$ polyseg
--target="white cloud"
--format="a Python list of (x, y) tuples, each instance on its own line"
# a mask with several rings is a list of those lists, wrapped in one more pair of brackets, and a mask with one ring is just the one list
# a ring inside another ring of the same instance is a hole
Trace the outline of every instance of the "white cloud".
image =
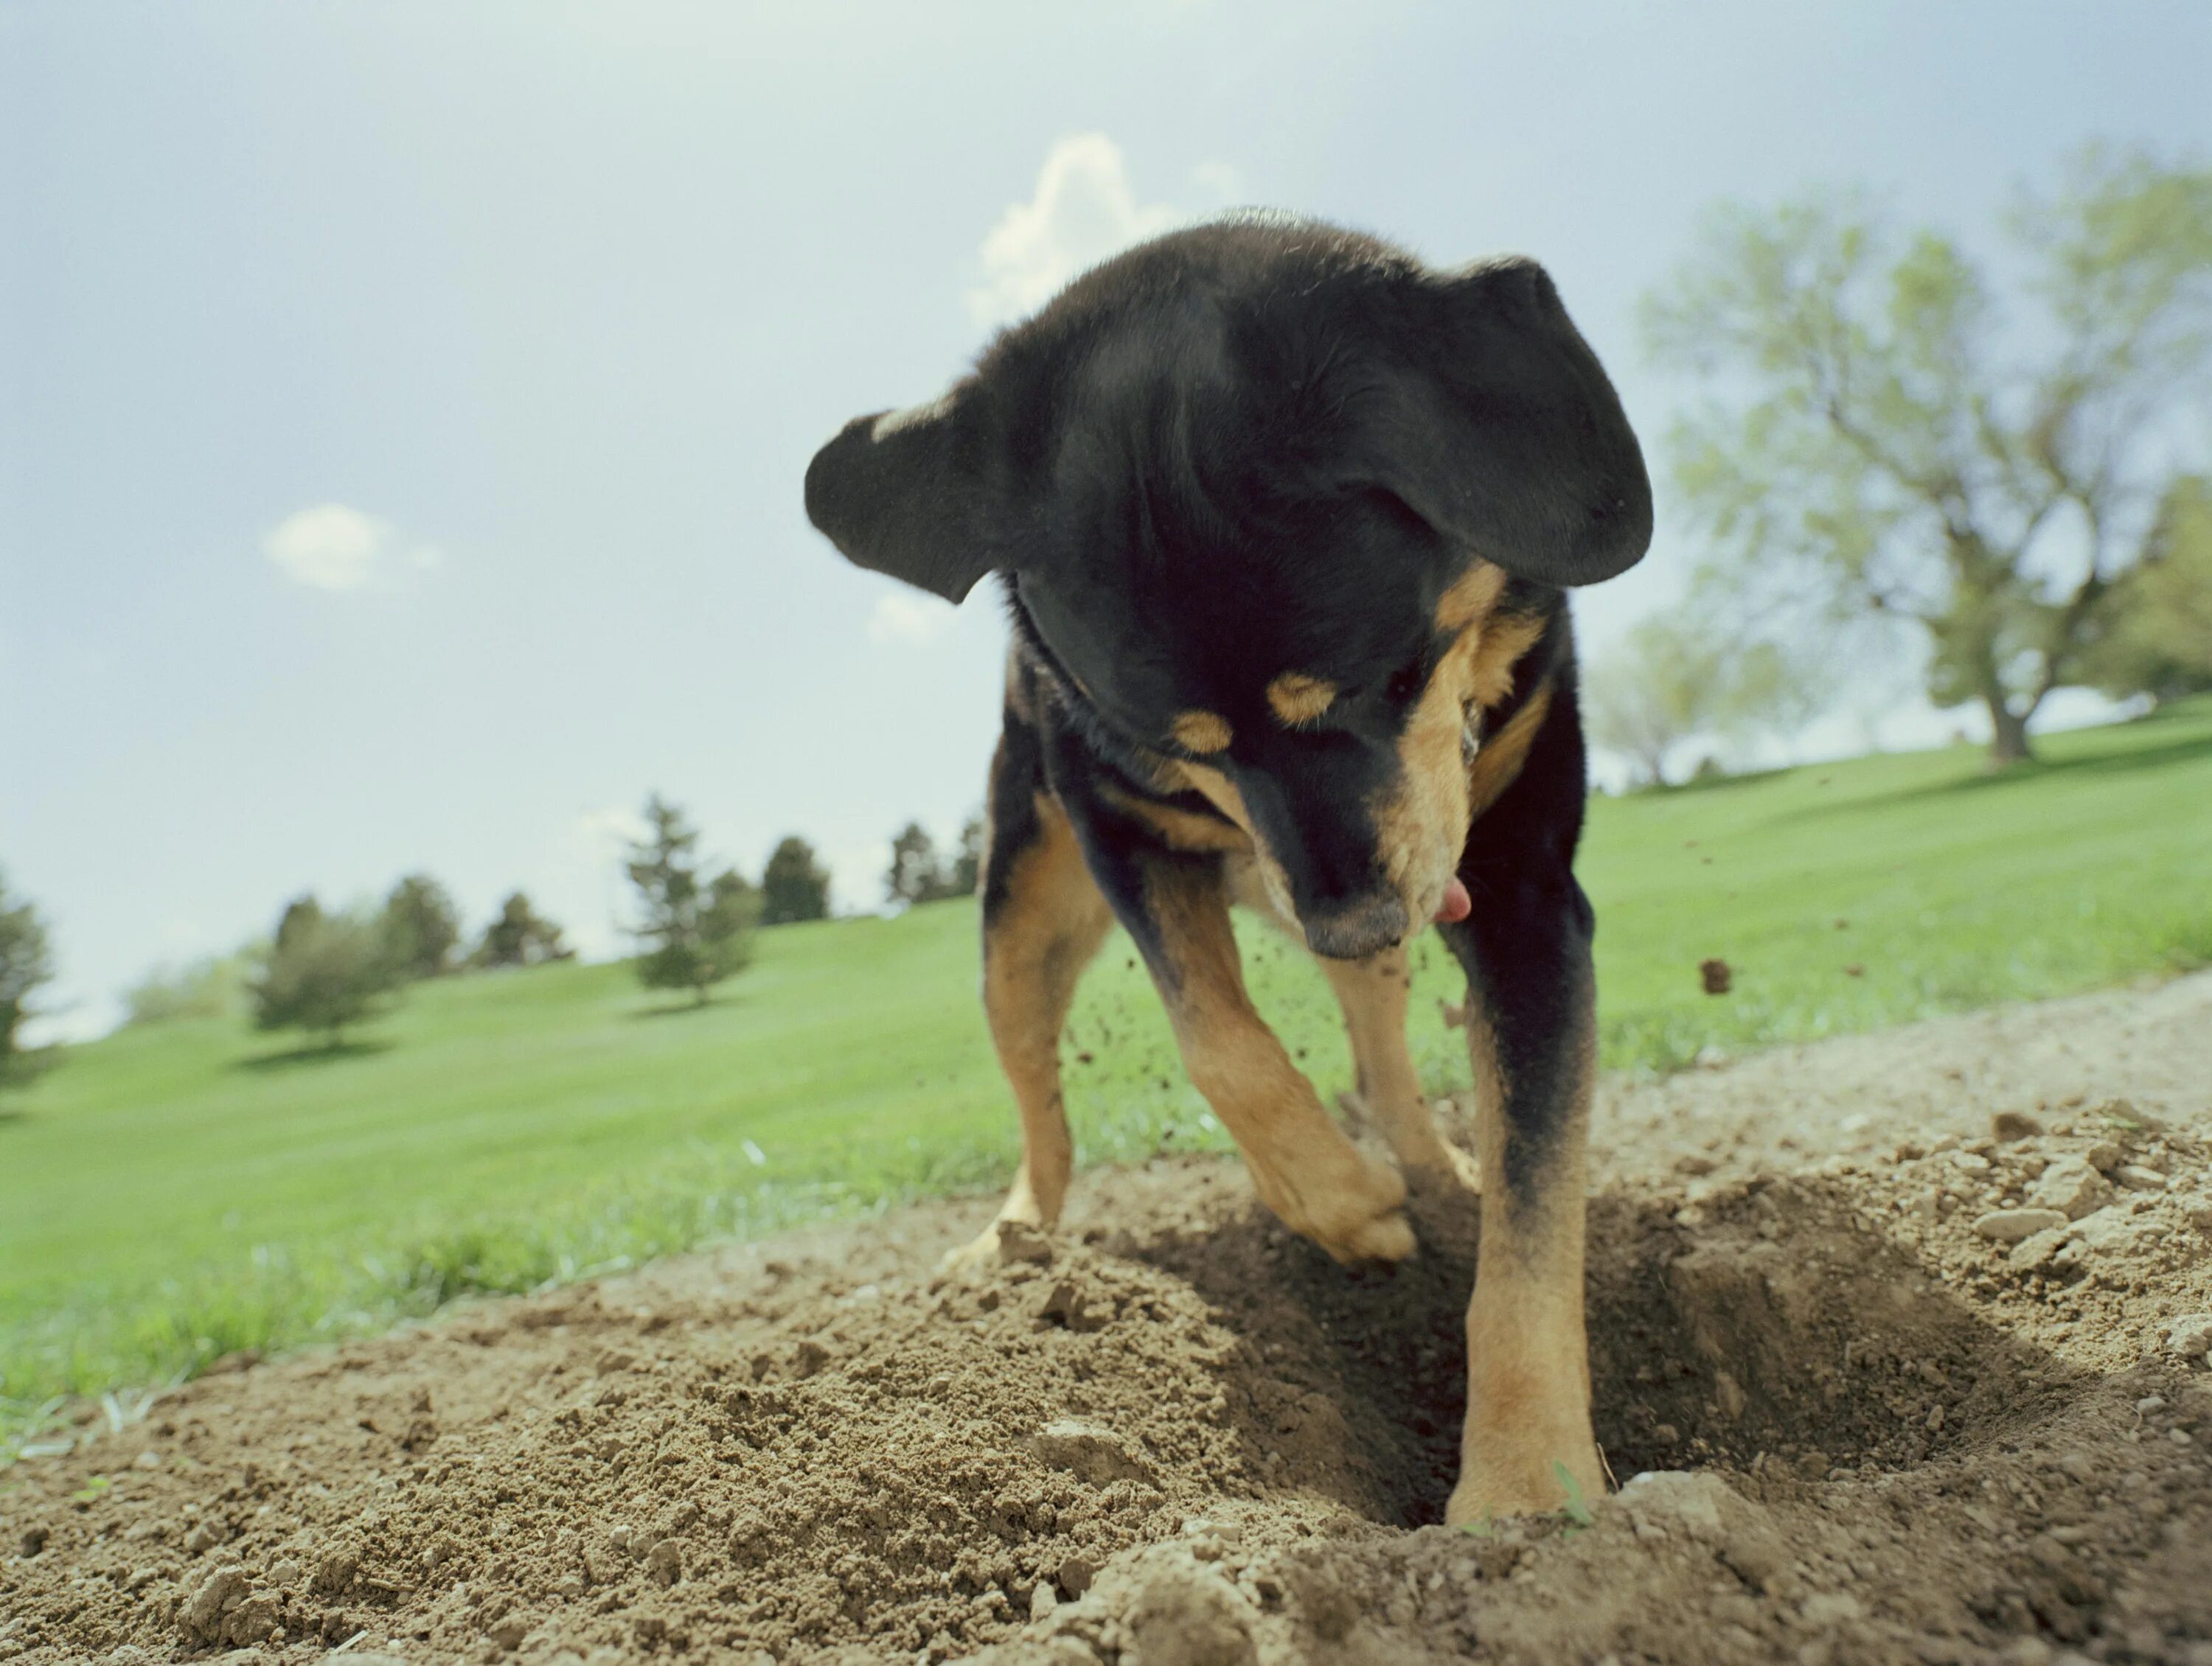
[(443, 552), (432, 543), (406, 543), (390, 523), (344, 504), (325, 503), (297, 511), (276, 524), (263, 539), (264, 554), (293, 580), (313, 588), (332, 591), (356, 591), (392, 572), (430, 572), (443, 565)]
[(937, 597), (902, 590), (885, 593), (878, 599), (866, 625), (868, 641), (880, 645), (897, 643), (924, 645), (940, 636), (955, 615), (952, 605)]
[(354, 590), (368, 580), (376, 559), (391, 537), (392, 529), (385, 523), (347, 506), (331, 503), (297, 511), (281, 522), (267, 535), (263, 546), (265, 554), (295, 580), (315, 588), (333, 591)]
[(969, 292), (969, 308), (976, 324), (992, 326), (1029, 314), (1078, 274), (1133, 244), (1171, 228), (1188, 217), (1174, 206), (1138, 203), (1120, 148), (1103, 133), (1090, 133), (1062, 137), (1048, 151), (1030, 200), (1011, 205), (980, 245), (979, 258), (987, 282)]

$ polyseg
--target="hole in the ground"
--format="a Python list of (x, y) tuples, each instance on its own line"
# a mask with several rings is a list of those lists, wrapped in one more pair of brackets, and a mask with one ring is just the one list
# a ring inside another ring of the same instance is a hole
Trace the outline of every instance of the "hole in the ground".
[[(1676, 1221), (1677, 1201), (1614, 1193), (1591, 1200), (1588, 1305), (1596, 1434), (1614, 1473), (1718, 1466), (1812, 1482), (1840, 1469), (1900, 1470), (2023, 1427), (2080, 1389), (2081, 1374), (2002, 1330), (1901, 1250), (1860, 1223), (1849, 1195), (1833, 1181), (1777, 1180), (1718, 1206), (1694, 1229)], [(1457, 1196), (1417, 1194), (1413, 1205), (1422, 1249), (1412, 1262), (1382, 1271), (1339, 1268), (1255, 1207), (1218, 1229), (1150, 1237), (1130, 1251), (1189, 1281), (1248, 1347), (1224, 1366), (1230, 1403), (1260, 1474), (1316, 1491), (1378, 1521), (1409, 1528), (1439, 1521), (1456, 1471), (1464, 1395), (1464, 1312), (1474, 1275), (1479, 1210)]]

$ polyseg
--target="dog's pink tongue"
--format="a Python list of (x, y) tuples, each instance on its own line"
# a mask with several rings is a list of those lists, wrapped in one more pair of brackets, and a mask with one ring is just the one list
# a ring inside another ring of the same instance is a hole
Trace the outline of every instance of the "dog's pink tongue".
[(1463, 881), (1455, 875), (1450, 879), (1435, 917), (1438, 923), (1454, 923), (1466, 918), (1471, 912), (1471, 897)]

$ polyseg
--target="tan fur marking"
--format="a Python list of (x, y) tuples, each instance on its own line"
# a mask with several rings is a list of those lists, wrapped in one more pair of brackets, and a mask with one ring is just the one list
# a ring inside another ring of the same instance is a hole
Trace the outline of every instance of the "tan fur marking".
[(1231, 743), (1233, 731), (1225, 719), (1210, 712), (1194, 710), (1181, 713), (1171, 722), (1170, 733), (1176, 742), (1194, 754), (1207, 754), (1224, 750)]
[[(1461, 1474), (1447, 1508), (1448, 1523), (1464, 1525), (1488, 1516), (1557, 1509), (1568, 1496), (1553, 1465), (1563, 1464), (1589, 1500), (1601, 1497), (1604, 1483), (1592, 1433), (1583, 1292), (1587, 1118), (1593, 1060), (1580, 1060), (1571, 1112), (1531, 1199), (1521, 1199), (1502, 1184), (1490, 1187), (1482, 1208), (1476, 1282), (1468, 1316), (1469, 1390)], [(1467, 1025), (1477, 1103), (1477, 1142), (1484, 1173), (1503, 1176), (1507, 1136), (1504, 1084), (1488, 1015), (1471, 992)]]
[(1480, 816), (1518, 776), (1535, 736), (1548, 713), (1552, 689), (1548, 682), (1537, 690), (1497, 734), (1485, 740), (1468, 773), (1470, 825)]
[(1503, 701), (1512, 691), (1514, 666), (1543, 636), (1549, 621), (1540, 615), (1496, 615), (1485, 621), (1469, 673), (1469, 683), (1475, 702), (1486, 708)]
[(1405, 1025), (1411, 987), (1406, 951), (1402, 945), (1357, 962), (1316, 956), (1328, 979), (1343, 1013), (1355, 1064), (1357, 1095), (1370, 1121), (1379, 1130), (1402, 1166), (1424, 1169), (1457, 1179), (1470, 1190), (1480, 1190), (1474, 1158), (1448, 1144), (1438, 1132), (1407, 1047)]
[[(948, 1266), (981, 1266), (995, 1263), (1000, 1221), (1045, 1228), (1058, 1221), (1072, 1168), (1072, 1146), (1061, 1098), (1058, 1041), (1079, 978), (1112, 924), (1111, 912), (1084, 863), (1072, 826), (1056, 799), (1041, 792), (1034, 801), (1042, 826), (1041, 838), (1010, 854), (1005, 901), (986, 926), (982, 997), (994, 1045), (1019, 1109), (1024, 1149), (1015, 1182), (993, 1226), (974, 1243), (948, 1258)], [(1000, 853), (986, 852), (986, 874)]]
[(1267, 688), (1267, 699), (1276, 715), (1285, 724), (1294, 727), (1316, 719), (1328, 709), (1338, 694), (1334, 682), (1294, 672), (1286, 672), (1276, 677)]
[(1242, 977), (1239, 954), (1219, 875), (1157, 868), (1146, 881), (1146, 899), (1176, 978), (1161, 990), (1189, 1076), (1243, 1149), (1261, 1200), (1290, 1226), (1341, 1259), (1399, 1258), (1411, 1252), (1414, 1240), (1401, 1211), (1405, 1184), (1393, 1171), (1362, 1155), (1322, 1108), (1314, 1090), (1251, 1003)]
[(1241, 828), (1212, 817), (1153, 801), (1106, 785), (1100, 791), (1109, 803), (1149, 825), (1171, 848), (1186, 851), (1248, 854), (1252, 849), (1252, 840)]
[(1456, 633), (1483, 619), (1492, 611), (1504, 588), (1508, 576), (1502, 567), (1478, 560), (1443, 594), (1433, 613), (1434, 621), (1440, 631)]
[[(1542, 635), (1547, 622), (1540, 617), (1492, 613), (1468, 624), (1442, 657), (1409, 717), (1398, 742), (1401, 780), (1396, 796), (1378, 812), (1379, 845), (1386, 871), (1417, 918), (1433, 911), (1457, 862), (1475, 813), (1473, 780), (1462, 744), (1471, 709), (1502, 699), (1511, 688), (1513, 666)], [(1485, 581), (1480, 566), (1454, 587), (1455, 614), (1502, 589), (1503, 580)]]

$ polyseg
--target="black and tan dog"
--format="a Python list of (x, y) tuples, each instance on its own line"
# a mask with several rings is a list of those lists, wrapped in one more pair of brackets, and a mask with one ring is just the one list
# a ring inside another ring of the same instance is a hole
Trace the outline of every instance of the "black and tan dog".
[(1586, 781), (1565, 587), (1610, 578), (1641, 557), (1651, 531), (1650, 492), (1638, 446), (1610, 384), (1537, 264), (1514, 259), (1437, 273), (1385, 244), (1310, 221), (1251, 215), (1164, 236), (1096, 269), (988, 349), (975, 372), (929, 406), (856, 419), (816, 456), (805, 480), (808, 514), (850, 560), (957, 601), (988, 571), (1001, 575), (1014, 627), (1002, 737), (992, 768), (983, 899), (984, 999), (994, 1044), (1020, 1109), (1025, 1154), (1000, 1220), (1050, 1227), (1070, 1180), (1057, 1042), (1079, 975), (1115, 920), (1138, 943), (1170, 1014), (1189, 1075), (1242, 1147), (1263, 1201), (1339, 1258), (1403, 1257), (1413, 1249), (1401, 1173), (1364, 1155), (1330, 1116), (1247, 997), (1228, 909), (1254, 906), (1301, 934), (1334, 984), (1350, 1031), (1360, 1096), (1401, 1164), (1476, 1178), (1432, 1126), (1406, 1045), (1407, 939), (1433, 918), (1467, 972), (1484, 1204), (1469, 1331), (1469, 1402), (1451, 1520), (1559, 1505), (1561, 1469), (1596, 1495), (1583, 1297), (1586, 1123), (1594, 1051), (1593, 914), (1572, 874)]

